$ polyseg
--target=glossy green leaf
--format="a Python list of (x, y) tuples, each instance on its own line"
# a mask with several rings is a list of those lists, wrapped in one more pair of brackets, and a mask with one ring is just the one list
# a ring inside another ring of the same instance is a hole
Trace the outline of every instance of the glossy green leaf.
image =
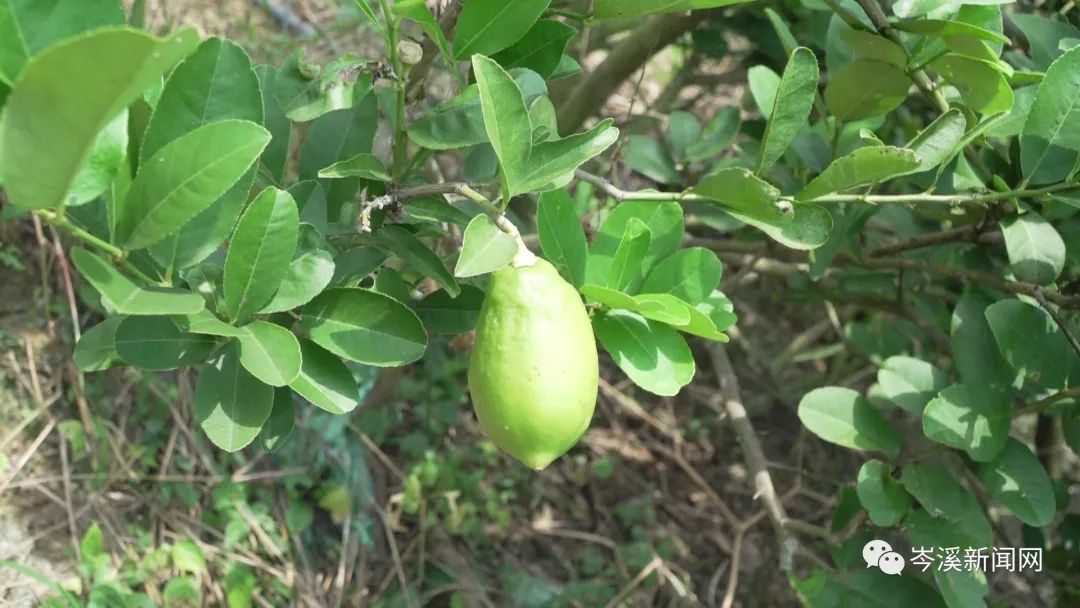
[(847, 155), (837, 159), (824, 171), (802, 189), (796, 197), (799, 201), (809, 201), (830, 194), (840, 192), (859, 187), (874, 185), (895, 177), (916, 171), (920, 166), (920, 160), (913, 151), (889, 146), (873, 146), (858, 149)]
[(394, 299), (369, 290), (335, 288), (326, 291), (304, 307), (300, 330), (320, 346), (345, 359), (376, 366), (399, 366), (416, 360), (422, 356), (427, 347), (427, 335), (418, 317), (408, 308)]
[(684, 339), (676, 331), (665, 325), (647, 320), (634, 313), (622, 311), (612, 311), (593, 318), (594, 331), (604, 348), (623, 372), (636, 384), (645, 390), (658, 395), (673, 396), (692, 380), (695, 369), (694, 359)]
[(241, 334), (238, 338), (240, 361), (246, 370), (261, 381), (272, 386), (285, 386), (297, 378), (301, 368), (301, 353), (299, 344), (295, 336), (287, 329), (278, 325), (264, 321), (255, 321), (240, 328)]
[(684, 181), (676, 166), (675, 160), (660, 140), (651, 135), (635, 134), (629, 136), (623, 148), (623, 161), (627, 167), (660, 184), (679, 185)]
[(1008, 437), (1011, 414), (1007, 394), (995, 388), (968, 384), (961, 384), (947, 388), (927, 404), (922, 416), (923, 432), (927, 438), (949, 446), (966, 451), (973, 460), (985, 462), (992, 459), (999, 453)]
[[(335, 267), (334, 275), (331, 281), (331, 285), (341, 287), (353, 287), (369, 276), (382, 265), (388, 256), (385, 252), (374, 247), (361, 247), (345, 251), (336, 257), (334, 261)], [(443, 266), (443, 273), (449, 274)]]
[[(416, 120), (408, 126), (408, 136), (417, 144), (425, 148), (436, 150), (464, 148), (488, 142), (478, 85), (474, 84), (467, 87), (452, 99), (436, 106), (432, 111)], [(508, 71), (522, 93), (526, 104), (530, 104), (535, 100), (547, 93), (547, 87), (543, 78), (531, 70), (517, 68)]]
[(116, 351), (120, 358), (127, 363), (142, 369), (164, 371), (201, 363), (208, 358), (215, 345), (215, 340), (205, 335), (183, 332), (169, 316), (128, 316), (116, 327), (115, 344)]
[(1018, 27), (1027, 39), (1031, 56), (1039, 68), (1047, 69), (1062, 53), (1061, 44), (1063, 40), (1080, 38), (1080, 30), (1065, 20), (1051, 19), (1039, 14), (1029, 14), (1016, 12), (1009, 15), (1010, 20)]
[(279, 387), (275, 391), (272, 410), (259, 435), (263, 448), (271, 453), (279, 449), (291, 435), (295, 425), (295, 406), (291, 390), (286, 387)]
[(647, 319), (662, 322), (677, 328), (689, 324), (691, 320), (691, 306), (670, 294), (641, 294), (634, 297), (637, 307), (633, 310)]
[(236, 452), (251, 443), (257, 436), (273, 410), (274, 388), (261, 382), (245, 370), (240, 363), (236, 345), (227, 345), (215, 359), (202, 367), (197, 382), (195, 394), (195, 415), (203, 431), (216, 446), (228, 452)]
[(807, 123), (814, 101), (820, 76), (817, 59), (809, 49), (800, 46), (791, 54), (780, 83), (759, 151), (756, 168), (758, 174), (766, 174), (781, 157)]
[(725, 168), (706, 175), (689, 192), (711, 199), (733, 209), (758, 217), (771, 217), (780, 220), (785, 216), (776, 205), (781, 195), (779, 190), (767, 182), (756, 176), (749, 170), (741, 168)]
[(455, 298), (443, 289), (433, 292), (417, 303), (415, 309), (417, 314), (427, 329), (441, 333), (454, 334), (464, 333), (474, 328), (478, 320), (480, 310), (484, 297), (484, 292), (476, 287), (466, 285), (462, 287), (461, 293)]
[[(260, 83), (245, 51), (234, 43), (217, 38), (210, 38), (203, 42), (196, 51), (175, 69), (166, 82), (156, 107), (146, 128), (139, 152), (142, 165), (167, 144), (197, 128), (216, 121), (234, 119), (262, 123), (264, 115)], [(203, 260), (219, 247), (232, 232), (238, 217), (247, 201), (255, 173), (253, 166), (215, 201), (174, 233), (151, 249), (151, 254), (165, 269), (186, 268)]]
[(1019, 300), (1001, 300), (985, 308), (985, 316), (1001, 354), (1014, 370), (1042, 386), (1049, 388), (1063, 388), (1070, 377), (1080, 378), (1080, 360), (1066, 338), (1052, 318), (1046, 312), (1035, 306)]
[(948, 386), (948, 376), (931, 363), (923, 360), (905, 356), (893, 356), (885, 360), (878, 372), (877, 379), (883, 396), (898, 406), (913, 413), (921, 414), (927, 403)]
[(15, 82), (28, 58), (37, 54), (56, 43), (86, 31), (109, 26), (124, 26), (125, 16), (121, 3), (116, 0), (53, 0), (49, 2), (16, 1), (4, 0), (0, 4), (0, 81)]
[(517, 241), (510, 235), (502, 231), (491, 218), (484, 214), (479, 214), (473, 218), (464, 232), (462, 247), (454, 272), (456, 277), (463, 278), (486, 274), (507, 266), (518, 252)]
[(547, 141), (534, 147), (519, 181), (515, 181), (511, 188), (511, 195), (532, 192), (544, 192), (563, 187), (569, 182), (574, 171), (583, 164), (605, 151), (617, 141), (620, 131), (613, 127), (613, 119), (606, 119), (588, 131), (552, 141)]
[(855, 54), (861, 58), (886, 63), (904, 69), (907, 63), (907, 55), (903, 47), (883, 36), (865, 31), (853, 29), (848, 29), (843, 31), (841, 38), (851, 46)]
[(73, 183), (93, 148), (98, 135), (116, 116), (166, 71), (195, 47), (198, 35), (191, 29), (181, 30), (168, 39), (159, 39), (144, 33), (126, 29), (102, 29), (78, 36), (51, 47), (28, 62), (13, 87), (0, 120), (0, 182), (4, 183), (8, 201), (17, 206), (38, 209), (62, 206)]
[(405, 208), (405, 212), (409, 217), (417, 220), (441, 223), (447, 222), (464, 227), (471, 221), (470, 216), (448, 202), (444, 196), (439, 195), (415, 198), (408, 201)]
[(798, 404), (798, 416), (806, 428), (824, 440), (850, 449), (882, 451), (894, 459), (899, 453), (900, 440), (893, 428), (862, 395), (850, 389), (838, 387), (822, 387), (807, 393)]
[(651, 239), (649, 228), (646, 224), (637, 218), (630, 218), (618, 247), (613, 255), (607, 279), (608, 286), (619, 291), (633, 293), (641, 279), (642, 263), (648, 251)]
[(230, 319), (237, 322), (259, 310), (269, 302), (277, 291), (288, 270), (297, 245), (299, 229), (298, 211), (295, 202), (288, 193), (274, 188), (268, 188), (258, 195), (241, 217), (230, 243), (224, 269), (224, 295), (225, 309)]
[(357, 177), (368, 180), (386, 182), (390, 181), (391, 177), (380, 159), (371, 153), (361, 153), (351, 158), (340, 161), (318, 172), (318, 178), (338, 178)]
[(718, 285), (722, 274), (722, 266), (716, 254), (705, 248), (696, 247), (681, 250), (659, 262), (646, 279), (640, 290), (643, 293), (669, 293), (692, 305), (698, 304), (706, 299)]
[(571, 284), (579, 287), (585, 282), (588, 247), (583, 228), (573, 200), (565, 190), (559, 189), (540, 195), (537, 209), (537, 229), (540, 243), (545, 256)]
[(830, 111), (838, 120), (849, 121), (885, 114), (899, 106), (906, 98), (911, 81), (903, 70), (890, 64), (866, 59), (857, 59), (839, 70), (830, 74), (828, 85), (825, 90), (825, 101)]
[(549, 78), (555, 71), (571, 38), (577, 33), (576, 29), (560, 21), (549, 19), (540, 19), (532, 27), (519, 41), (492, 57), (498, 63), (507, 69), (518, 68), (529, 68), (544, 78)]
[(197, 313), (205, 307), (204, 299), (195, 293), (180, 289), (152, 287), (140, 287), (98, 256), (83, 249), (75, 248), (70, 251), (70, 256), (75, 266), (101, 295), (104, 302), (119, 314), (134, 315), (168, 315), (173, 314), (184, 315)]
[(1007, 218), (1001, 222), (1001, 229), (1004, 236), (1011, 269), (1018, 280), (1041, 285), (1048, 285), (1054, 282), (1064, 269), (1066, 254), (1066, 244), (1057, 230), (1038, 213), (1030, 212)]
[(1056, 500), (1051, 480), (1042, 464), (1027, 446), (1013, 438), (1009, 438), (998, 458), (979, 467), (979, 476), (992, 496), (1003, 504), (1025, 524), (1037, 528), (1048, 526), (1052, 522), (1056, 509)]
[(338, 357), (310, 341), (301, 339), (302, 365), (300, 375), (289, 384), (294, 391), (316, 406), (333, 414), (342, 414), (352, 411), (359, 404), (360, 389), (351, 371)]
[(1040, 185), (1061, 181), (1073, 171), (1080, 157), (1080, 47), (1065, 53), (1050, 66), (1043, 81), (1038, 90), (1020, 139), (1021, 163), (1025, 177), (1033, 184)]
[(474, 56), (472, 62), (480, 97), (486, 131), (497, 156), (502, 173), (505, 190), (513, 194), (513, 187), (520, 182), (528, 167), (532, 150), (532, 128), (524, 98), (512, 77), (494, 61), (484, 56)]
[(491, 55), (509, 47), (525, 36), (548, 7), (551, 0), (518, 0), (514, 2), (506, 2), (502, 0), (470, 0), (460, 14), (457, 23), (453, 44), (454, 58), (458, 60), (467, 59), (477, 54), (484, 55)]
[(593, 16), (598, 19), (605, 19), (627, 17), (634, 17), (657, 13), (675, 12), (689, 10), (715, 8), (747, 2), (751, 0), (595, 0), (593, 7)]
[(676, 252), (682, 244), (684, 229), (683, 211), (679, 204), (674, 202), (655, 202), (629, 201), (618, 205), (604, 221), (590, 249), (585, 282), (600, 285), (606, 285), (610, 272), (612, 261), (625, 233), (630, 220), (636, 218), (648, 226), (650, 233), (650, 243), (648, 251), (642, 262), (642, 272), (648, 272), (656, 262)]
[(257, 312), (261, 315), (291, 310), (307, 303), (325, 289), (331, 282), (335, 274), (336, 268), (334, 260), (329, 252), (321, 249), (314, 249), (298, 256), (292, 260), (273, 298)]
[(176, 232), (185, 224), (210, 206), (242, 177), (259, 156), (269, 140), (269, 133), (259, 125), (248, 121), (226, 120), (204, 125), (168, 143), (145, 162), (136, 177), (121, 208), (115, 238), (128, 249), (139, 249), (153, 244)]
[(913, 19), (915, 20), (900, 21), (893, 24), (896, 29), (907, 32), (936, 37), (965, 36), (993, 42), (1005, 43), (1010, 42), (1008, 38), (1000, 34), (962, 21), (935, 19)]
[(863, 464), (857, 475), (856, 491), (860, 502), (866, 510), (870, 520), (875, 525), (885, 527), (895, 526), (907, 513), (912, 503), (911, 497), (900, 484), (891, 475), (887, 466), (879, 460), (871, 459)]
[(408, 305), (412, 302), (411, 292), (412, 288), (397, 270), (387, 267), (382, 267), (376, 276), (373, 287), (374, 291), (390, 297), (401, 303)]
[(394, 225), (388, 225), (381, 228), (378, 234), (378, 245), (396, 255), (403, 260), (413, 269), (433, 278), (452, 295), (456, 297), (460, 292), (460, 287), (456, 280), (436, 254), (414, 235), (405, 228)]
[(77, 367), (84, 372), (92, 372), (106, 370), (119, 361), (119, 356), (116, 351), (115, 340), (117, 328), (125, 317), (117, 315), (108, 317), (96, 325), (83, 332), (74, 349), (73, 359)]
[(978, 288), (969, 287), (954, 308), (951, 324), (951, 350), (953, 354), (955, 366), (965, 383), (989, 385), (1010, 386), (1016, 375), (997, 347), (997, 343), (984, 312), (997, 299)]
[(763, 116), (769, 116), (774, 108), (782, 77), (769, 67), (762, 65), (755, 65), (748, 70), (747, 77), (749, 90), (757, 108)]

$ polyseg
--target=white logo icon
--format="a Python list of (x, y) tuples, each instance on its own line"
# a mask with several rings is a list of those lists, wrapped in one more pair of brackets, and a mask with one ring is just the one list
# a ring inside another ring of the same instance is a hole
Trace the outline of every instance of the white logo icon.
[(886, 574), (893, 575), (897, 575), (901, 573), (905, 566), (905, 561), (903, 556), (893, 550), (890, 544), (884, 541), (878, 540), (872, 540), (863, 547), (862, 556), (868, 567), (877, 567)]

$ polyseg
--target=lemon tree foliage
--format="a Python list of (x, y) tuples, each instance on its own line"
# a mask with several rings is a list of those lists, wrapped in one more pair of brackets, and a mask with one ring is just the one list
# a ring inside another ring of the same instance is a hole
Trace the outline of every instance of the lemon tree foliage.
[[(422, 0), (356, 4), (390, 51), (383, 57), (342, 56), (319, 66), (296, 52), (280, 65), (255, 65), (238, 43), (184, 29), (160, 38), (126, 25), (120, 0), (57, 2), (47, 17), (23, 3), (0, 0), (0, 177), (6, 217), (30, 214), (69, 233), (85, 303), (106, 315), (82, 333), (72, 358), (87, 373), (125, 364), (148, 370), (192, 369), (198, 426), (221, 450), (276, 449), (287, 442), (300, 407), (346, 415), (358, 406), (363, 369), (409, 365), (445, 336), (477, 332), (468, 378), (478, 419), (494, 443), (529, 466), (541, 469), (573, 447), (592, 420), (600, 365), (610, 362), (643, 391), (672, 397), (694, 379), (705, 344), (728, 342), (741, 308), (720, 289), (731, 258), (745, 273), (773, 271), (787, 276), (786, 297), (844, 305), (859, 315), (833, 319), (848, 350), (865, 358), (869, 372), (837, 384), (797, 387), (804, 396), (788, 413), (818, 439), (866, 458), (838, 499), (831, 559), (790, 578), (806, 605), (983, 606), (991, 590), (983, 573), (938, 572), (889, 577), (845, 557), (875, 535), (915, 545), (986, 547), (1010, 543), (989, 522), (1024, 525), (1024, 540), (1053, 550), (1057, 527), (1077, 529), (1077, 516), (1063, 512), (1067, 493), (1029, 429), (1059, 426), (1070, 449), (1080, 451), (1080, 33), (1074, 12), (1024, 13), (1005, 0), (795, 0), (778, 5), (744, 0), (467, 0), (453, 23), (442, 22)], [(675, 44), (693, 58), (726, 56), (725, 32), (752, 23), (756, 52), (747, 56), (747, 112), (730, 103), (703, 117), (666, 100), (643, 114), (566, 122), (567, 77), (585, 78), (575, 50), (590, 27), (668, 27), (688, 24)], [(452, 92), (428, 98), (412, 77), (436, 69), (451, 71)], [(433, 158), (455, 159), (456, 174), (430, 171)], [(859, 511), (867, 516), (858, 535), (841, 534)], [(186, 594), (183, 578), (170, 593)]]

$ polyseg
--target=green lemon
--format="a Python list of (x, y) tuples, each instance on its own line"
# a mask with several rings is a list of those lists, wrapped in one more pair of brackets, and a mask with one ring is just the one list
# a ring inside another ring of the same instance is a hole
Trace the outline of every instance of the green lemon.
[(592, 418), (598, 391), (598, 356), (589, 316), (575, 289), (562, 279), (550, 263), (539, 259), (531, 266), (505, 268), (493, 273), (479, 318), (468, 376), (475, 411), (484, 430), (495, 444), (533, 469), (543, 469), (573, 446), (585, 432)]

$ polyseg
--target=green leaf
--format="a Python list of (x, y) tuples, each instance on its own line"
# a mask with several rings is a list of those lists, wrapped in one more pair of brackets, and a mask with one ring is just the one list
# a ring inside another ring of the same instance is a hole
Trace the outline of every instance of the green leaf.
[[(217, 121), (233, 119), (262, 124), (264, 115), (260, 83), (246, 53), (234, 43), (217, 38), (210, 38), (203, 42), (195, 52), (174, 70), (165, 84), (161, 96), (146, 128), (139, 151), (140, 162), (144, 165), (152, 155), (169, 143), (197, 128)], [(189, 267), (203, 260), (219, 247), (232, 232), (238, 217), (247, 201), (255, 173), (253, 166), (216, 200), (168, 238), (153, 247), (150, 254), (166, 269)]]
[(722, 265), (716, 254), (705, 248), (696, 247), (681, 250), (659, 262), (649, 274), (640, 290), (643, 293), (667, 293), (675, 296), (689, 304), (694, 305), (704, 301), (713, 291), (719, 283), (722, 275)]
[(130, 250), (147, 247), (178, 231), (184, 225), (210, 206), (241, 178), (258, 158), (269, 140), (269, 132), (259, 125), (249, 121), (225, 120), (204, 125), (170, 142), (143, 163), (121, 207), (116, 230), (116, 240)]
[(1008, 387), (1017, 376), (998, 348), (995, 336), (986, 318), (985, 311), (997, 299), (978, 288), (969, 287), (954, 308), (951, 324), (951, 349), (957, 370), (966, 384)]
[(642, 294), (634, 297), (637, 306), (633, 310), (647, 319), (658, 321), (679, 328), (691, 323), (691, 308), (689, 304), (670, 294)]
[(928, 36), (944, 38), (955, 36), (961, 36), (975, 38), (991, 42), (1008, 43), (1009, 39), (1001, 34), (962, 21), (935, 19), (916, 19), (896, 22), (891, 25), (896, 29), (907, 32)]
[(270, 143), (264, 150), (260, 160), (263, 167), (268, 171), (270, 176), (280, 185), (283, 181), (291, 145), (292, 123), (288, 118), (273, 93), (278, 73), (274, 67), (267, 65), (262, 65), (255, 68), (259, 81), (264, 111), (264, 125), (272, 135)]
[(948, 386), (948, 376), (932, 364), (923, 360), (905, 356), (893, 356), (885, 360), (878, 372), (877, 377), (883, 396), (898, 406), (913, 413), (922, 414), (927, 403)]
[(857, 59), (830, 75), (829, 82), (825, 90), (825, 101), (831, 113), (838, 119), (845, 122), (886, 114), (902, 104), (906, 97), (912, 82), (901, 69), (890, 64), (866, 59)]
[[(387, 257), (386, 253), (374, 247), (360, 247), (343, 252), (334, 260), (335, 270), (331, 285), (338, 286), (352, 287), (368, 277), (383, 264)], [(444, 267), (442, 272), (448, 274)]]
[(479, 55), (472, 58), (473, 68), (479, 91), (486, 132), (498, 158), (503, 176), (504, 190), (513, 195), (513, 186), (519, 182), (528, 169), (532, 147), (532, 132), (531, 123), (522, 93), (510, 75), (500, 66), (489, 58)]
[(1009, 15), (1010, 20), (1022, 31), (1029, 44), (1030, 56), (1040, 68), (1047, 69), (1062, 53), (1061, 44), (1063, 40), (1080, 38), (1080, 30), (1065, 20), (1055, 20), (1036, 14), (1026, 14), (1017, 12)]
[(1080, 47), (1065, 53), (1050, 66), (1038, 90), (1020, 139), (1021, 161), (1024, 176), (1034, 185), (1054, 183), (1063, 180), (1074, 170), (1080, 157)]
[(292, 260), (276, 292), (270, 302), (259, 310), (258, 314), (269, 314), (291, 310), (307, 303), (325, 289), (333, 278), (336, 270), (335, 263), (330, 253), (321, 249), (315, 249), (300, 255)]
[(702, 128), (696, 116), (686, 111), (679, 110), (671, 113), (668, 117), (667, 137), (673, 156), (681, 162), (685, 161), (687, 152), (693, 144), (699, 141), (702, 135)]
[(986, 114), (995, 114), (1009, 111), (1014, 103), (1014, 97), (1008, 78), (998, 70), (996, 65), (978, 59), (956, 54), (948, 54), (934, 60), (929, 67), (940, 74), (944, 79), (958, 89), (964, 102), (974, 111)]
[(359, 404), (360, 390), (351, 371), (338, 357), (310, 341), (301, 339), (302, 365), (300, 375), (290, 383), (289, 387), (314, 405), (333, 414), (343, 414), (352, 411)]
[(763, 116), (769, 116), (775, 105), (775, 100), (778, 92), (782, 77), (770, 68), (762, 65), (757, 65), (750, 68), (747, 73), (748, 85), (752, 97), (758, 109)]
[(271, 187), (259, 194), (242, 215), (230, 243), (224, 269), (224, 293), (225, 309), (232, 322), (243, 319), (259, 310), (269, 302), (277, 291), (287, 271), (297, 245), (299, 230), (298, 212), (295, 202), (287, 192)]
[(905, 68), (908, 60), (904, 48), (892, 41), (880, 35), (860, 30), (845, 29), (840, 37), (852, 47), (856, 55), (865, 59), (882, 62), (903, 69)]
[(1051, 479), (1038, 459), (1027, 446), (1010, 437), (996, 460), (980, 465), (979, 476), (992, 496), (1002, 503), (1026, 525), (1038, 528), (1048, 526), (1053, 520), (1056, 508), (1056, 501)]
[(595, 0), (593, 7), (593, 16), (597, 19), (605, 19), (627, 17), (633, 17), (657, 13), (675, 12), (689, 10), (715, 8), (747, 2), (751, 0)]
[(458, 18), (453, 46), (455, 60), (463, 60), (477, 55), (491, 55), (505, 49), (524, 37), (548, 7), (551, 0), (518, 0), (514, 2), (506, 2), (502, 0), (471, 0), (465, 6)]
[(605, 285), (610, 274), (612, 261), (628, 225), (631, 219), (638, 219), (648, 226), (650, 233), (650, 243), (648, 251), (642, 262), (642, 270), (647, 273), (656, 262), (676, 252), (682, 244), (684, 229), (683, 210), (677, 202), (658, 202), (628, 201), (617, 206), (604, 221), (591, 247), (586, 270), (587, 278), (586, 283)]
[(373, 287), (374, 291), (390, 297), (404, 304), (408, 305), (412, 302), (411, 294), (412, 288), (405, 280), (398, 271), (392, 268), (383, 267), (376, 276)]
[(70, 256), (75, 266), (101, 295), (104, 302), (119, 314), (132, 315), (168, 315), (173, 314), (184, 315), (197, 313), (203, 309), (205, 305), (203, 298), (197, 294), (182, 289), (162, 288), (144, 288), (137, 285), (100, 257), (81, 248), (75, 248), (70, 251)]
[(1001, 353), (1015, 371), (1046, 388), (1063, 388), (1071, 375), (1080, 374), (1080, 360), (1066, 338), (1052, 318), (1040, 308), (1019, 300), (1001, 300), (985, 309), (985, 316)]
[(257, 436), (273, 409), (274, 391), (272, 387), (261, 382), (245, 370), (240, 363), (236, 345), (230, 344), (225, 346), (217, 358), (201, 368), (195, 392), (195, 416), (206, 435), (217, 447), (228, 452), (236, 452), (251, 443)]
[(648, 250), (651, 238), (648, 226), (638, 218), (631, 218), (627, 225), (619, 246), (613, 255), (607, 282), (608, 286), (619, 291), (632, 293), (636, 291), (637, 285), (641, 278), (641, 265)]
[(718, 110), (702, 131), (700, 138), (690, 143), (686, 151), (685, 160), (689, 162), (700, 162), (712, 159), (720, 155), (735, 139), (741, 128), (741, 115), (738, 107), (732, 106), (727, 106)]
[(905, 466), (901, 475), (901, 482), (909, 493), (916, 499), (929, 515), (947, 520), (956, 528), (955, 534), (963, 535), (972, 541), (970, 545), (976, 547), (989, 546), (992, 538), (991, 527), (981, 506), (973, 495), (956, 481), (946, 468), (939, 465), (926, 463), (912, 463)]
[(878, 526), (885, 527), (895, 526), (907, 513), (912, 503), (911, 497), (900, 484), (891, 475), (887, 466), (879, 460), (871, 459), (863, 464), (858, 473), (856, 487), (856, 491), (860, 502), (866, 510), (871, 522)]
[(125, 109), (113, 119), (98, 135), (86, 163), (75, 178), (68, 196), (68, 206), (74, 206), (89, 202), (108, 191), (117, 177), (125, 160), (128, 144), (128, 113)]
[(958, 146), (965, 135), (967, 123), (966, 119), (960, 110), (954, 108), (941, 115), (910, 141), (907, 147), (915, 153), (919, 160), (919, 171), (926, 171), (936, 168), (945, 163), (955, 155)]
[(327, 290), (304, 307), (300, 330), (322, 347), (345, 359), (379, 367), (399, 366), (419, 359), (427, 348), (427, 335), (419, 319), (410, 309), (392, 298), (369, 290), (336, 288)]
[(674, 159), (662, 143), (651, 135), (634, 134), (629, 136), (623, 149), (623, 161), (627, 167), (660, 184), (677, 185), (683, 183), (683, 178), (676, 167)]
[(803, 188), (795, 198), (801, 201), (809, 201), (826, 195), (864, 186), (875, 185), (889, 179), (916, 171), (920, 168), (920, 159), (913, 151), (889, 146), (872, 146), (858, 149), (851, 153), (832, 162), (828, 168)]
[(602, 153), (618, 140), (619, 130), (613, 127), (613, 119), (606, 119), (588, 131), (557, 140), (544, 142), (534, 147), (519, 181), (514, 182), (510, 190), (511, 195), (533, 192), (544, 192), (563, 187), (570, 181), (575, 170), (583, 164)]
[(461, 290), (455, 278), (446, 268), (438, 256), (414, 235), (403, 227), (394, 225), (382, 226), (377, 235), (379, 246), (390, 251), (402, 259), (413, 269), (433, 278), (453, 296), (457, 296)]
[[(333, 111), (319, 117), (310, 124), (300, 152), (299, 179), (312, 180), (316, 179), (320, 170), (335, 163), (372, 150), (375, 133), (379, 123), (376, 95), (368, 95), (352, 108)], [(337, 223), (343, 204), (355, 200), (362, 183), (358, 177), (322, 181), (322, 186), (325, 192), (327, 215), (321, 222)], [(319, 221), (314, 221), (315, 226), (322, 229)]]
[(573, 286), (579, 287), (585, 282), (588, 247), (583, 228), (573, 200), (565, 190), (559, 189), (540, 195), (537, 210), (537, 227), (539, 239), (544, 255)]
[(777, 203), (780, 193), (776, 188), (752, 174), (749, 170), (740, 168), (726, 168), (706, 176), (691, 192), (712, 199), (724, 206), (724, 211), (738, 220), (756, 227), (778, 242), (795, 249), (812, 250), (827, 242), (832, 228), (832, 218), (826, 210), (815, 204), (797, 204), (788, 212), (781, 211)]
[(850, 389), (838, 387), (822, 387), (807, 393), (798, 404), (798, 416), (806, 428), (828, 442), (853, 449), (882, 451), (893, 458), (898, 456), (900, 449), (900, 440), (893, 428), (862, 395)]
[(449, 334), (462, 334), (474, 328), (478, 320), (480, 310), (484, 297), (484, 292), (476, 287), (468, 286), (463, 286), (461, 294), (454, 298), (444, 290), (439, 290), (430, 294), (415, 305), (416, 313), (426, 328), (432, 331)]
[(367, 153), (362, 153), (350, 158), (336, 163), (318, 172), (318, 178), (338, 178), (357, 177), (368, 180), (384, 182), (388, 182), (392, 179), (381, 160), (373, 154)]
[(125, 318), (116, 329), (115, 342), (116, 352), (122, 360), (141, 369), (161, 371), (175, 369), (201, 363), (208, 358), (215, 345), (213, 338), (205, 335), (187, 333), (179, 329), (170, 316), (131, 316)]
[(634, 313), (621, 311), (613, 311), (593, 317), (593, 325), (597, 338), (619, 367), (634, 383), (645, 390), (658, 395), (673, 396), (692, 380), (695, 368), (693, 356), (684, 339), (676, 331), (665, 325), (650, 321)]
[(17, 206), (36, 209), (62, 207), (70, 188), (92, 150), (99, 133), (126, 107), (197, 45), (197, 35), (193, 29), (183, 29), (167, 39), (159, 39), (140, 32), (124, 29), (102, 29), (75, 37), (51, 47), (29, 61), (13, 87), (0, 120), (0, 183), (4, 183), (8, 201)]
[(190, 333), (201, 334), (224, 337), (239, 337), (245, 334), (244, 330), (220, 320), (213, 313), (205, 309), (197, 313), (178, 319), (181, 328)]
[[(434, 150), (457, 149), (481, 144), (489, 141), (485, 126), (478, 84), (474, 84), (467, 87), (451, 100), (444, 102), (408, 126), (409, 138), (422, 147)], [(522, 94), (527, 105), (547, 93), (547, 87), (543, 78), (531, 70), (518, 68), (508, 70)]]
[(927, 404), (922, 416), (923, 432), (927, 438), (949, 446), (966, 451), (973, 460), (985, 462), (992, 459), (999, 453), (1008, 437), (1011, 414), (1007, 394), (997, 388), (966, 384), (959, 384), (946, 389)]
[(161, 593), (165, 608), (179, 608), (202, 605), (203, 601), (201, 589), (193, 576), (179, 576), (170, 579), (165, 585)]
[[(278, 104), (290, 120), (298, 122), (312, 121), (329, 113), (352, 108), (371, 92), (373, 84), (370, 62), (354, 55), (344, 55), (332, 61), (321, 69), (304, 61), (302, 51), (290, 56), (282, 66), (275, 80), (273, 93)], [(313, 76), (308, 70), (317, 71)]]
[(125, 317), (121, 316), (110, 316), (83, 333), (74, 348), (73, 359), (77, 367), (84, 372), (93, 372), (107, 369), (117, 362), (119, 357), (116, 351), (115, 342), (116, 330)]
[(1007, 218), (1001, 222), (1001, 228), (1005, 241), (1011, 268), (1017, 279), (1039, 285), (1050, 285), (1056, 280), (1064, 268), (1066, 256), (1066, 244), (1055, 228), (1040, 215), (1034, 212), (1028, 212), (1023, 214)]
[(555, 71), (571, 38), (577, 33), (576, 29), (560, 21), (549, 19), (540, 19), (532, 27), (519, 41), (492, 57), (498, 63), (507, 69), (518, 68), (518, 67), (531, 69), (545, 79), (550, 78)]
[(807, 123), (814, 101), (820, 76), (817, 59), (809, 49), (801, 47), (792, 52), (780, 83), (758, 154), (756, 173), (761, 174), (767, 173), (781, 157)]
[(463, 227), (467, 225), (471, 219), (469, 215), (447, 202), (446, 198), (442, 194), (411, 199), (406, 203), (405, 212), (411, 218), (416, 220), (440, 223), (449, 222)]
[(483, 275), (505, 267), (511, 262), (518, 250), (517, 241), (498, 227), (492, 219), (485, 214), (479, 214), (473, 218), (464, 232), (462, 248), (454, 272), (455, 276), (461, 278)]
[(240, 328), (241, 334), (238, 338), (240, 361), (244, 368), (263, 383), (278, 387), (287, 385), (299, 376), (301, 368), (301, 353), (299, 344), (295, 336), (287, 329), (278, 325), (264, 321), (255, 321)]
[(295, 425), (296, 408), (293, 400), (292, 391), (286, 387), (276, 388), (271, 412), (260, 434), (261, 443), (264, 449), (271, 453), (277, 451), (291, 435)]
[(86, 560), (92, 560), (105, 554), (105, 549), (103, 535), (100, 527), (97, 522), (93, 522), (87, 530), (79, 544), (80, 552)]
[(54, 0), (50, 2), (13, 2), (3, 0), (0, 5), (0, 81), (15, 82), (28, 58), (39, 53), (56, 43), (86, 31), (109, 26), (123, 26), (125, 21), (124, 11), (120, 3), (115, 0)]

